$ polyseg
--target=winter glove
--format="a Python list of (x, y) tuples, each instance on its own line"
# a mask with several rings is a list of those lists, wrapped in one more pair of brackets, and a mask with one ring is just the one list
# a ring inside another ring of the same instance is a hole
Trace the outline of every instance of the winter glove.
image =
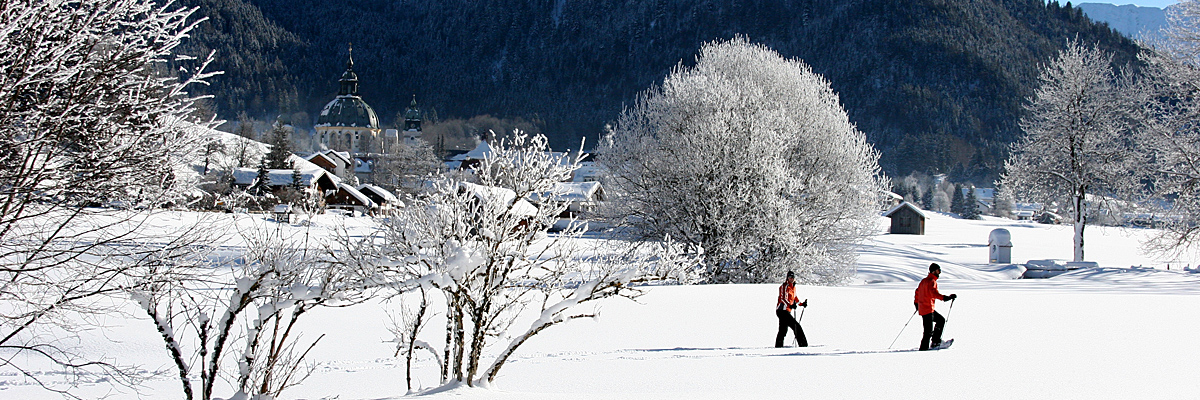
[(945, 297), (944, 301), (948, 301), (953, 300), (957, 298), (957, 296), (956, 294), (952, 294)]
[(798, 304), (802, 307), (807, 307), (807, 303), (805, 302), (801, 303)]
[(919, 310), (919, 307), (917, 302), (912, 303), (914, 304), (914, 309)]
[(800, 304), (801, 303), (793, 303), (791, 306), (792, 310), (793, 309), (799, 308)]

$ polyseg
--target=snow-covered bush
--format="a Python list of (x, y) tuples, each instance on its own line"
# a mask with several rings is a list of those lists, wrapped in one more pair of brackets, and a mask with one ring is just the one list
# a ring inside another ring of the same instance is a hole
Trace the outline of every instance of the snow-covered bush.
[(332, 259), (323, 243), (312, 243), (307, 233), (285, 236), (270, 223), (241, 234), (247, 246), (241, 254), (224, 254), (202, 251), (213, 247), (196, 247), (184, 254), (164, 254), (147, 266), (146, 281), (129, 292), (155, 324), (175, 365), (186, 399), (213, 400), (219, 381), (232, 386), (235, 398), (269, 399), (278, 397), (282, 391), (301, 382), (312, 371), (303, 358), (321, 339), (304, 340), (295, 328), (298, 321), (308, 310), (331, 303), (342, 305), (356, 301), (363, 287), (357, 275)]
[[(547, 201), (535, 205), (524, 200), (534, 193), (551, 193), (555, 184), (568, 178), (577, 165), (577, 160), (562, 160), (560, 156), (549, 153), (545, 136), (528, 137), (517, 133), (511, 143), (502, 140), (494, 145), (493, 152), (474, 169), (477, 184), (448, 179), (436, 183), (432, 192), (397, 212), (377, 236), (361, 239), (345, 238), (344, 263), (364, 273), (375, 286), (385, 288), (397, 295), (419, 291), (430, 294), (440, 293), (446, 309), (445, 348), (438, 356), (442, 363), (442, 381), (451, 384), (488, 385), (517, 348), (545, 328), (571, 320), (594, 317), (596, 311), (575, 311), (582, 304), (613, 296), (633, 297), (641, 293), (637, 285), (654, 281), (683, 278), (676, 272), (680, 263), (664, 251), (585, 253), (580, 246), (583, 227), (578, 224), (552, 236), (546, 233), (563, 209), (563, 202)], [(401, 325), (400, 344), (409, 355), (418, 346), (419, 318)], [(528, 328), (512, 328), (521, 317), (533, 319)], [(421, 295), (422, 304), (431, 299)], [(511, 341), (497, 340), (511, 335)]]
[(677, 66), (660, 86), (648, 90), (621, 116), (603, 141), (599, 161), (612, 173), (608, 182), (610, 215), (636, 228), (645, 238), (658, 239), (668, 237), (702, 249), (710, 282), (763, 282), (782, 278), (784, 271), (793, 269), (801, 282), (829, 284), (843, 282), (855, 273), (856, 258), (849, 248), (874, 230), (881, 191), (889, 186), (878, 168), (879, 154), (849, 120), (830, 84), (800, 60), (788, 60), (769, 49), (742, 38), (703, 44), (694, 67)]

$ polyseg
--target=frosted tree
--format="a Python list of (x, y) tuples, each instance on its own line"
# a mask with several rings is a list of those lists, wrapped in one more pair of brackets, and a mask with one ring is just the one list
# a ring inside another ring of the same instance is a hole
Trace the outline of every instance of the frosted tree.
[(422, 183), (441, 171), (441, 165), (431, 146), (422, 139), (413, 144), (399, 143), (388, 146), (385, 152), (377, 156), (375, 164), (375, 183), (394, 192), (412, 195), (422, 190)]
[(645, 239), (669, 238), (701, 250), (710, 282), (763, 282), (781, 278), (784, 270), (793, 269), (801, 282), (831, 284), (845, 281), (854, 274), (856, 258), (850, 248), (865, 236), (874, 232), (882, 191), (889, 186), (878, 168), (878, 154), (848, 119), (829, 83), (800, 60), (788, 60), (771, 50), (742, 38), (706, 43), (701, 48), (694, 67), (677, 66), (660, 85), (643, 93), (633, 107), (623, 112), (601, 145), (599, 161), (612, 173), (608, 180), (609, 216), (635, 228)]
[[(420, 333), (420, 317), (399, 325), (398, 342), (410, 356), (419, 347), (439, 355), (443, 383), (489, 386), (509, 358), (523, 344), (547, 328), (569, 321), (596, 317), (596, 308), (581, 310), (586, 304), (612, 296), (635, 297), (642, 292), (638, 284), (671, 279), (686, 280), (679, 270), (680, 263), (666, 251), (597, 251), (589, 254), (579, 247), (584, 227), (578, 223), (551, 237), (546, 232), (565, 208), (553, 190), (556, 184), (568, 178), (579, 162), (549, 152), (545, 136), (529, 138), (517, 133), (510, 142), (503, 140), (493, 145), (493, 152), (471, 171), (477, 183), (445, 179), (436, 183), (434, 189), (388, 219), (387, 229), (366, 239), (345, 238), (344, 263), (367, 274), (368, 281), (399, 296), (418, 292), (441, 293), (439, 305), (446, 308), (445, 347), (439, 352), (417, 338)], [(542, 201), (535, 204), (525, 200), (535, 193)], [(529, 326), (514, 326), (519, 319)], [(423, 304), (429, 297), (419, 296)]]
[(1163, 33), (1167, 40), (1155, 44), (1167, 54), (1194, 64), (1196, 58), (1200, 56), (1200, 3), (1195, 0), (1185, 0), (1165, 10), (1168, 24)]
[(1048, 204), (1057, 201), (1067, 204), (1074, 224), (1074, 261), (1084, 261), (1084, 230), (1088, 222), (1089, 205), (1094, 202), (1098, 205), (1105, 198), (1123, 198), (1137, 190), (1142, 162), (1138, 153), (1132, 151), (1130, 109), (1124, 90), (1129, 87), (1126, 76), (1115, 73), (1111, 65), (1112, 56), (1099, 49), (1086, 47), (1075, 41), (1069, 41), (1066, 48), (1040, 73), (1041, 84), (1027, 106), (1029, 115), (1021, 120), (1023, 135), (1013, 145), (1001, 179), (1003, 188), (1011, 193), (1014, 199)]
[(1156, 212), (1162, 217), (1157, 220), (1163, 228), (1158, 235), (1144, 245), (1150, 250), (1168, 256), (1195, 250), (1200, 236), (1200, 162), (1200, 97), (1200, 36), (1200, 1), (1183, 1), (1168, 10), (1169, 27), (1165, 30), (1169, 40), (1161, 45), (1161, 49), (1143, 53), (1145, 84), (1138, 86), (1145, 89), (1140, 117), (1146, 124), (1142, 138), (1139, 142), (1141, 152), (1155, 155), (1151, 160), (1153, 195), (1169, 206)]
[[(203, 70), (211, 59), (199, 60), (174, 53), (196, 22), (188, 20), (192, 10), (148, 0), (17, 0), (0, 3), (0, 170), (0, 279), (4, 281), (0, 302), (0, 364), (53, 391), (67, 392), (71, 386), (51, 385), (26, 369), (30, 364), (52, 363), (70, 374), (109, 373), (112, 382), (131, 383), (108, 359), (85, 359), (71, 345), (72, 332), (88, 328), (86, 315), (114, 312), (99, 299), (128, 289), (147, 253), (190, 245), (185, 232), (143, 231), (155, 207), (184, 200), (191, 184), (183, 170), (202, 155), (200, 138), (187, 129), (198, 98), (188, 95), (187, 88), (212, 76)], [(159, 243), (158, 248), (129, 245), (142, 241)], [(98, 205), (118, 206), (126, 211), (91, 207)]]

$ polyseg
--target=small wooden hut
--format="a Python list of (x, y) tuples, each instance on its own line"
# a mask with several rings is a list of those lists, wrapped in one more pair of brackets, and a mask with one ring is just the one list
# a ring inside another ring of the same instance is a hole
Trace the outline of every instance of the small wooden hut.
[(924, 235), (925, 229), (926, 217), (917, 207), (907, 201), (893, 207), (883, 215), (891, 219), (891, 223), (889, 233), (894, 234), (909, 234)]

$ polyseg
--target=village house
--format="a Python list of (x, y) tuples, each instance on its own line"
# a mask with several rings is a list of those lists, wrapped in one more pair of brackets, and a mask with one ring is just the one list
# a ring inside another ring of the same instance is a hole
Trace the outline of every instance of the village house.
[(396, 208), (406, 206), (396, 196), (389, 191), (378, 186), (367, 184), (361, 184), (356, 189), (376, 204), (376, 209), (372, 211), (381, 214), (388, 214)]
[[(323, 194), (331, 190), (335, 190), (340, 183), (340, 179), (320, 167), (292, 154), (287, 161), (295, 166), (291, 169), (267, 169), (269, 180), (266, 186), (276, 193), (284, 189), (296, 185), (295, 179), (297, 170), (300, 181), (299, 185), (305, 190), (314, 193)], [(234, 186), (244, 190), (258, 184), (258, 170), (254, 168), (237, 168), (232, 172)]]
[(355, 188), (344, 183), (339, 183), (335, 191), (326, 196), (327, 208), (331, 210), (344, 210), (350, 213), (351, 216), (356, 216), (367, 215), (377, 209), (378, 205), (367, 196)]

